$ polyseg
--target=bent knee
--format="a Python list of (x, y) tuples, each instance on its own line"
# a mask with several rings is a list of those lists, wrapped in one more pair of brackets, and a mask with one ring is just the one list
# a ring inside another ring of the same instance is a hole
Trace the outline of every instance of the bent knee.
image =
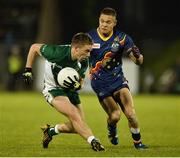
[(112, 112), (110, 116), (111, 120), (111, 121), (116, 122), (118, 122), (120, 119), (120, 112), (121, 111), (117, 110), (113, 112)]

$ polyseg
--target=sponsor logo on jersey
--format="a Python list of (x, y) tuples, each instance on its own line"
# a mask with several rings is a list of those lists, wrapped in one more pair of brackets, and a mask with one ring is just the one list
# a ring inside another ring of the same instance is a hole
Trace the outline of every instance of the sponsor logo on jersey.
[(95, 49), (100, 49), (100, 43), (94, 43), (92, 48)]

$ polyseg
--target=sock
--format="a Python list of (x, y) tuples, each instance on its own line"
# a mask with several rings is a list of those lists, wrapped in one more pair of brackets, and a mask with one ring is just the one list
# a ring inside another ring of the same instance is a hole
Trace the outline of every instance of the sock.
[(140, 129), (138, 128), (132, 128), (131, 126), (130, 131), (131, 131), (133, 140), (135, 144), (137, 144), (141, 143), (141, 138)]
[(60, 125), (56, 125), (56, 126), (49, 129), (48, 132), (49, 135), (52, 136), (59, 134), (58, 127)]
[(116, 133), (117, 124), (115, 123), (110, 123), (112, 124), (108, 123), (107, 126), (107, 127), (111, 134), (114, 133)]
[(94, 136), (90, 136), (87, 138), (87, 141), (90, 145), (92, 141), (92, 140), (96, 138)]
[(58, 129), (58, 127), (61, 125), (58, 125), (60, 124), (55, 125), (54, 129), (55, 127), (55, 131), (58, 135), (60, 133)]
[(117, 124), (116, 126), (116, 123), (110, 123), (112, 124), (108, 123), (108, 127), (112, 128), (116, 128)]

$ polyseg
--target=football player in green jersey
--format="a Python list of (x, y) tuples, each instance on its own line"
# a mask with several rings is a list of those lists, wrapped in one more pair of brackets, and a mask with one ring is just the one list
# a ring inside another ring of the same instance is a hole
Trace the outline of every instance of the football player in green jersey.
[[(93, 150), (98, 151), (105, 150), (98, 139), (96, 139), (91, 130), (85, 122), (84, 119), (84, 113), (82, 109), (81, 102), (77, 91), (82, 87), (83, 79), (85, 76), (85, 72), (87, 68), (88, 62), (88, 58), (92, 49), (93, 42), (91, 38), (88, 34), (84, 33), (78, 33), (73, 36), (72, 40), (71, 45), (56, 45), (38, 44), (34, 44), (30, 47), (27, 59), (25, 70), (23, 76), (25, 83), (30, 84), (32, 81), (32, 67), (35, 59), (37, 55), (43, 56), (45, 59), (44, 87), (43, 92), (44, 96), (50, 105), (51, 105), (60, 113), (64, 115), (68, 118), (69, 122), (64, 123), (60, 124), (56, 124), (54, 127), (50, 127), (48, 124), (42, 127), (43, 133), (43, 139), (42, 143), (44, 148), (48, 148), (49, 143), (54, 135), (61, 133), (77, 133), (86, 140), (91, 145)], [(57, 79), (57, 75), (60, 70), (66, 67), (72, 67), (78, 71), (81, 79), (75, 84), (73, 82), (69, 84), (69, 88), (63, 88), (58, 84)]]

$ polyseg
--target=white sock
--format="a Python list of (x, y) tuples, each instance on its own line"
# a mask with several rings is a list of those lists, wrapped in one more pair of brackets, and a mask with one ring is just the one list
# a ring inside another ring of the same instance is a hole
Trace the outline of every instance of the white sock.
[(55, 124), (54, 130), (55, 128), (55, 133), (58, 133), (56, 134), (60, 133), (58, 129), (59, 125), (58, 123), (56, 126)]
[(91, 141), (96, 137), (92, 136), (90, 136), (87, 138), (87, 141), (90, 145), (91, 143)]
[(135, 128), (131, 127), (130, 129), (131, 133), (136, 134), (140, 133), (140, 129), (139, 128)]

